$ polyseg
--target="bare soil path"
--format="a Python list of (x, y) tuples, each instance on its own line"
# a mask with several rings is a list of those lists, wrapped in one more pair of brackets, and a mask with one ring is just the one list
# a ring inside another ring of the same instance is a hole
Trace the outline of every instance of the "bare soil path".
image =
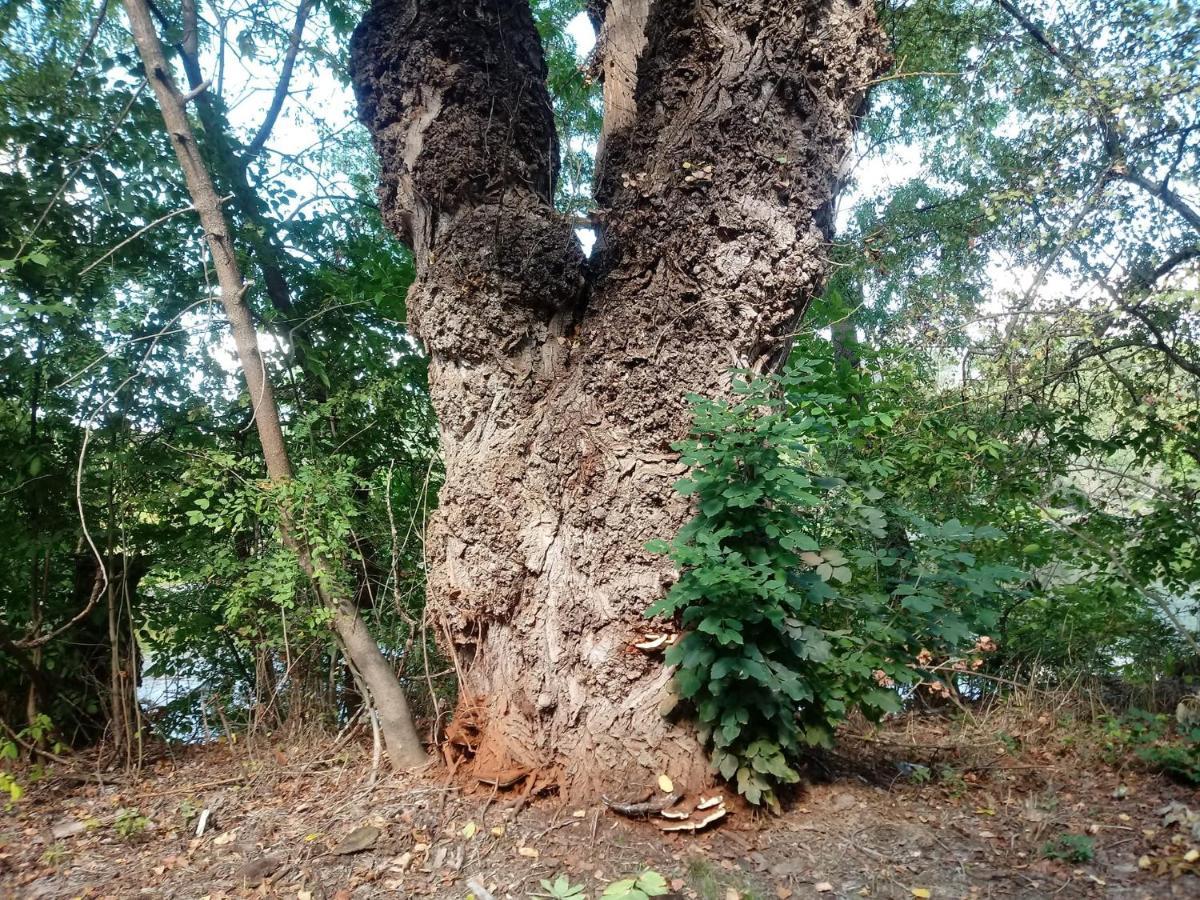
[(783, 816), (767, 816), (733, 805), (724, 823), (698, 835), (664, 834), (655, 822), (621, 819), (603, 805), (563, 808), (552, 795), (528, 803), (520, 793), (452, 783), (443, 772), (420, 778), (372, 777), (369, 749), (352, 746), (336, 751), (266, 742), (176, 750), (148, 766), (139, 780), (97, 783), (50, 772), (9, 813), (0, 813), (0, 898), (294, 898), (298, 900), (360, 900), (379, 897), (522, 898), (546, 893), (540, 881), (564, 875), (591, 899), (612, 882), (653, 869), (664, 877), (674, 897), (737, 900), (838, 897), (937, 898), (1200, 897), (1200, 815), (1198, 792), (1083, 751), (1076, 736), (1047, 721), (1034, 747), (1014, 738), (967, 741), (938, 722), (907, 722), (883, 732), (846, 737), (838, 754), (813, 769), (823, 777), (795, 796)]

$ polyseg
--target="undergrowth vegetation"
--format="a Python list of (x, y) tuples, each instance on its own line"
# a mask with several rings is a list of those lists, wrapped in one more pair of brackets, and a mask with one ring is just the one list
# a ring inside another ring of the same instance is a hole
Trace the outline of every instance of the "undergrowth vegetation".
[(1172, 717), (1135, 708), (1122, 716), (1109, 718), (1104, 722), (1106, 750), (1111, 761), (1120, 761), (1132, 753), (1146, 768), (1163, 773), (1184, 783), (1200, 787), (1200, 726), (1188, 727)]
[(731, 402), (695, 398), (693, 438), (677, 446), (691, 471), (676, 488), (693, 499), (698, 514), (668, 545), (658, 541), (650, 549), (669, 553), (682, 574), (665, 598), (648, 609), (648, 615), (675, 616), (686, 633), (668, 652), (679, 697), (693, 709), (718, 771), (753, 803), (777, 804), (776, 786), (798, 780), (794, 765), (804, 746), (830, 746), (836, 727), (857, 707), (872, 719), (900, 709), (905, 690), (923, 681), (915, 666), (967, 653), (998, 623), (998, 596), (1005, 582), (1019, 579), (1020, 571), (991, 561), (980, 549), (1005, 537), (993, 526), (930, 521), (890, 490), (901, 469), (879, 446), (904, 415), (870, 377), (839, 369), (829, 358), (799, 356), (780, 377), (736, 381)]
[[(771, 377), (736, 376), (730, 401), (694, 397), (692, 437), (676, 446), (691, 471), (675, 487), (694, 502), (695, 516), (670, 542), (654, 541), (648, 548), (669, 555), (680, 571), (676, 584), (646, 614), (674, 618), (685, 633), (666, 655), (675, 668), (675, 690), (712, 750), (712, 766), (751, 802), (777, 806), (779, 787), (798, 780), (797, 764), (808, 747), (829, 745), (838, 726), (856, 708), (873, 721), (913, 703), (973, 702), (1001, 691), (1019, 669), (1037, 669), (1044, 684), (1073, 671), (1111, 672), (1118, 651), (1158, 640), (1159, 653), (1186, 640), (1152, 607), (1139, 606), (1132, 620), (1120, 615), (1131, 590), (1122, 573), (1086, 554), (1057, 526), (1047, 504), (1071, 502), (1079, 493), (1065, 480), (1073, 454), (1084, 439), (1073, 421), (1013, 416), (987, 433), (974, 424), (991, 416), (985, 398), (946, 407), (932, 387), (933, 372), (900, 353), (866, 354), (850, 367), (824, 341), (812, 340), (800, 343), (783, 375)], [(1187, 769), (1187, 751), (1147, 744), (1138, 755), (1158, 757), (1164, 769)], [(1093, 624), (1090, 634), (1066, 634), (1046, 621), (1046, 615), (1068, 616), (1071, 630)], [(1053, 429), (1053, 441), (1029, 435), (1033, 429)], [(1149, 660), (1144, 650), (1130, 661)]]

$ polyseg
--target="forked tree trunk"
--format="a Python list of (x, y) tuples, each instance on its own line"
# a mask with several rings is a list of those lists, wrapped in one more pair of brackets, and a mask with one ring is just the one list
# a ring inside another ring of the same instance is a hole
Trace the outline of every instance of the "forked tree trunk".
[(410, 323), (430, 353), (430, 381), (446, 458), (446, 483), (428, 535), (430, 599), (466, 674), (458, 729), (472, 733), (472, 767), (479, 778), (529, 769), (575, 796), (608, 786), (627, 791), (663, 771), (694, 788), (711, 778), (694, 734), (659, 714), (671, 675), (659, 658), (633, 648), (647, 626), (641, 614), (673, 580), (670, 563), (642, 549), (651, 537), (671, 538), (689, 512), (671, 487), (683, 470), (670, 444), (688, 432), (687, 393), (718, 394), (728, 388), (732, 366), (766, 370), (785, 358), (793, 328), (826, 274), (831, 196), (867, 85), (887, 60), (872, 7), (862, 0), (612, 0), (603, 12), (607, 117), (596, 185), (603, 252), (586, 263), (571, 228), (551, 207), (558, 155), (541, 47), (525, 0), (377, 0), (355, 34), (352, 66), (362, 114), (383, 163), (380, 194), (387, 223), (414, 250), (419, 277), (409, 296)]

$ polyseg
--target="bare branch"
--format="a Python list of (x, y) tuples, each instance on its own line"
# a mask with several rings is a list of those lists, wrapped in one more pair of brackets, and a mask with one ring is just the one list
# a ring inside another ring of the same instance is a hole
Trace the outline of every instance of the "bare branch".
[[(252, 315), (243, 298), (246, 287), (229, 224), (205, 162), (198, 149), (180, 93), (170, 75), (149, 5), (150, 0), (123, 0), (136, 47), (146, 69), (157, 73), (152, 85), (191, 199), (203, 228), (216, 272), (221, 296), (248, 392), (253, 399), (253, 422), (256, 426), (269, 479), (277, 485), (293, 480), (293, 473), (274, 392), (265, 368)], [(348, 658), (352, 657), (384, 718), (383, 729), (390, 759), (396, 768), (423, 765), (427, 759), (409, 709), (408, 702), (392, 668), (369, 633), (359, 611), (350, 598), (330, 590), (327, 559), (312, 550), (303, 534), (295, 530), (287, 504), (280, 504), (282, 541), (294, 554), (322, 605), (331, 613), (331, 624)]]
[(91, 29), (74, 63), (66, 81), (68, 85), (78, 73), (87, 54), (90, 50), (106, 17), (110, 0), (100, 0), (99, 8)]
[(1168, 275), (1177, 267), (1191, 260), (1200, 258), (1200, 245), (1196, 245), (1177, 250), (1155, 268), (1150, 279), (1151, 284), (1155, 283)]
[(1137, 305), (1126, 305), (1122, 304), (1122, 308), (1137, 319), (1151, 334), (1154, 346), (1158, 349), (1172, 362), (1180, 368), (1195, 376), (1200, 377), (1200, 364), (1183, 356), (1166, 341), (1164, 332), (1152, 319), (1148, 314)]
[[(83, 268), (78, 275), (85, 275), (118, 252), (124, 247), (135, 240), (148, 231), (169, 220), (186, 213), (194, 211), (195, 207), (190, 205), (166, 214), (151, 222), (139, 229), (130, 236), (107, 251), (101, 256)], [(225, 202), (230, 198), (226, 196), (221, 202)]]
[[(108, 585), (107, 568), (84, 525), (85, 536), (97, 560), (98, 569), (88, 601), (75, 616), (57, 628), (39, 636), (33, 636), (12, 642), (19, 649), (31, 649), (43, 646), (67, 631), (89, 614), (96, 605), (98, 599)], [(77, 499), (80, 496), (77, 481)], [(82, 499), (78, 502), (82, 511)]]
[(1174, 176), (1179, 166), (1182, 162), (1186, 154), (1188, 140), (1195, 129), (1194, 127), (1184, 128), (1180, 133), (1175, 156), (1161, 182), (1162, 186), (1166, 188), (1170, 181)]
[(242, 162), (247, 163), (255, 157), (262, 149), (269, 137), (288, 94), (290, 83), (299, 46), (309, 13), (313, 4), (313, 0), (301, 0), (280, 75), (270, 107), (258, 132), (247, 147)]
[(206, 79), (187, 92), (182, 95), (181, 102), (185, 105), (194, 100), (207, 90), (211, 84), (211, 79)]

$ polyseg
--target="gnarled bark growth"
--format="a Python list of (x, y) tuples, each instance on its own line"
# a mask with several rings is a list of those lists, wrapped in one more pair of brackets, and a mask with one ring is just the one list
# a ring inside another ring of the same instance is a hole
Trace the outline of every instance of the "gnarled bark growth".
[(585, 262), (571, 228), (551, 207), (558, 154), (542, 53), (526, 0), (376, 0), (355, 35), (352, 68), (362, 116), (382, 160), (381, 199), (387, 223), (415, 252), (419, 277), (409, 296), (411, 324), (430, 354), (431, 393), (440, 418), (448, 478), (428, 534), (430, 598), (465, 670), (463, 731), (470, 733), (475, 776), (550, 769), (563, 792), (582, 795), (604, 784), (634, 784), (661, 770), (694, 787), (711, 777), (694, 736), (658, 713), (671, 672), (632, 646), (643, 631), (642, 613), (672, 580), (671, 564), (644, 551), (647, 539), (672, 536), (689, 512), (671, 488), (682, 469), (670, 445), (688, 431), (686, 394), (725, 391), (731, 366), (767, 369), (784, 359), (793, 328), (826, 274), (832, 193), (867, 85), (886, 61), (871, 4), (854, 0), (655, 0), (616, 0), (591, 6), (616, 44), (605, 44), (608, 111), (596, 187), (603, 250)]

